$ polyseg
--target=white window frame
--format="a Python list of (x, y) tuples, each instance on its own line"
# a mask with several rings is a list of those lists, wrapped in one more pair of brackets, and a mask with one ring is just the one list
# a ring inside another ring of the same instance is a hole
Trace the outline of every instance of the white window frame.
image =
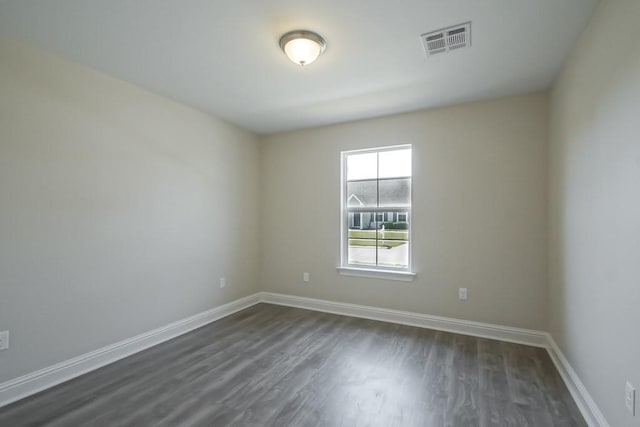
[[(413, 187), (413, 172), (410, 178), (410, 206), (396, 206), (349, 208), (347, 204), (347, 155), (357, 154), (376, 153), (412, 148), (411, 144), (400, 145), (345, 151), (341, 152), (341, 178), (340, 183), (341, 187), (340, 196), (341, 222), (340, 226), (341, 258), (341, 264), (337, 269), (341, 275), (403, 281), (413, 281), (416, 275), (412, 269), (412, 221)], [(348, 243), (349, 211), (354, 212), (372, 212), (376, 214), (380, 213), (384, 216), (390, 211), (406, 212), (408, 225), (408, 266), (404, 268), (397, 268), (385, 266), (363, 266), (348, 263)]]

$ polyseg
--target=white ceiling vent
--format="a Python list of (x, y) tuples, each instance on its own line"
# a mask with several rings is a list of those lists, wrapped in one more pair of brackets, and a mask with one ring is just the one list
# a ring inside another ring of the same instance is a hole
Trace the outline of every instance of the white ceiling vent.
[(453, 26), (421, 35), (421, 39), (425, 49), (426, 54), (429, 56), (461, 48), (467, 47), (471, 45), (471, 22)]

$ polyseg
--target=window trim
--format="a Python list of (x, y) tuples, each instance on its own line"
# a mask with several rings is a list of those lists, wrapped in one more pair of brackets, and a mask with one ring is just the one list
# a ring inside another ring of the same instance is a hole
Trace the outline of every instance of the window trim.
[(375, 269), (341, 266), (336, 268), (339, 274), (346, 276), (393, 280), (409, 282), (414, 280), (416, 276), (416, 273), (408, 271), (399, 271), (383, 269)]
[[(408, 222), (408, 268), (396, 268), (388, 266), (381, 267), (377, 266), (361, 266), (348, 263), (348, 243), (349, 215), (350, 211), (346, 205), (347, 187), (347, 156), (355, 153), (364, 154), (370, 152), (380, 153), (381, 152), (412, 148), (412, 144), (403, 144), (399, 145), (362, 149), (341, 151), (340, 196), (340, 264), (337, 268), (338, 272), (342, 275), (384, 279), (406, 281), (412, 281), (416, 275), (412, 266), (412, 218), (413, 196), (413, 170), (411, 175), (410, 196), (410, 206), (394, 207), (367, 207), (350, 209), (354, 211), (373, 212), (383, 214), (392, 210), (401, 210), (406, 213)], [(412, 163), (413, 161), (413, 149), (412, 151)]]

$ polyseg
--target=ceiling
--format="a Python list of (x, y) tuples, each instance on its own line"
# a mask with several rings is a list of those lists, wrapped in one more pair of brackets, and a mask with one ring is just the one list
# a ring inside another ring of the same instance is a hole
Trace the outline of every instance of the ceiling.
[[(597, 0), (334, 0), (315, 1), (283, 0), (0, 0), (0, 34), (10, 36), (210, 113), (261, 134), (346, 121), (426, 108), (542, 90), (550, 86), (591, 15)], [(290, 62), (277, 45), (280, 35), (294, 29), (308, 29), (318, 32), (327, 40), (327, 51), (315, 63), (303, 68)], [(420, 34), (472, 20), (472, 47), (426, 58), (419, 38)]]

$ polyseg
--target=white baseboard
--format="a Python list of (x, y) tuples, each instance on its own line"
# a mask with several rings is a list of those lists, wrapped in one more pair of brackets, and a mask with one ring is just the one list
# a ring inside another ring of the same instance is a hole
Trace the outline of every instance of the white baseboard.
[(551, 335), (547, 334), (548, 343), (547, 348), (549, 354), (564, 382), (581, 412), (587, 423), (590, 427), (611, 427), (598, 407), (588, 391), (564, 355)]
[(540, 347), (547, 347), (547, 336), (546, 332), (464, 320), (382, 308), (295, 296), (273, 293), (261, 292), (261, 302), (301, 308), (368, 319), (419, 327), (444, 331)]
[(4, 406), (21, 399), (79, 376), (156, 345), (186, 333), (256, 304), (260, 302), (260, 294), (256, 293), (170, 324), (116, 343), (36, 371), (0, 384), (0, 407)]

